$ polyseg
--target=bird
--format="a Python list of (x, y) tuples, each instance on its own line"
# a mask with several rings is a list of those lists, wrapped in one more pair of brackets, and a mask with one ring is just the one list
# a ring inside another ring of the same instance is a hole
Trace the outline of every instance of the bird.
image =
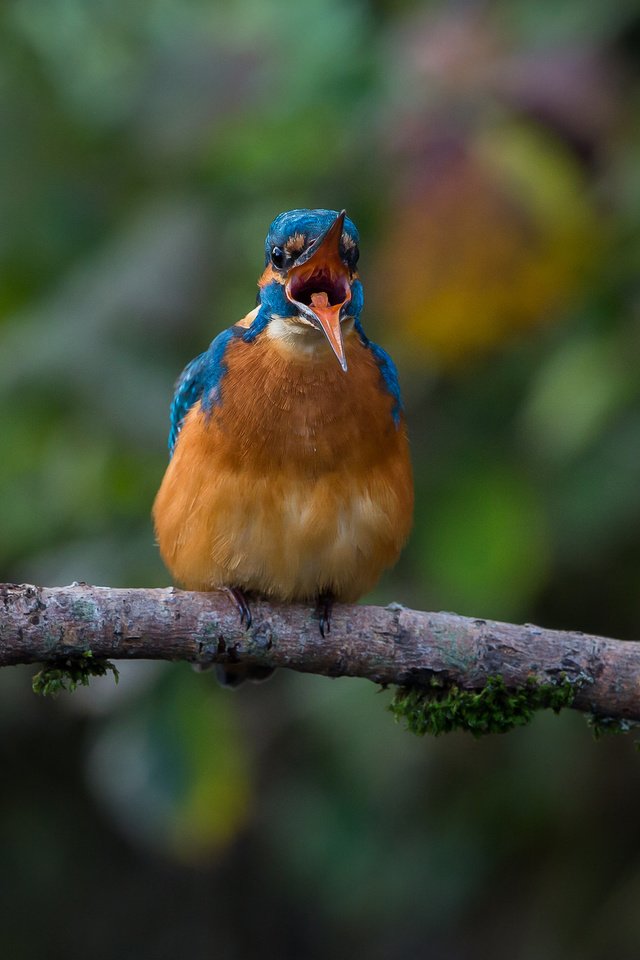
[[(250, 600), (255, 597), (284, 602), (314, 603), (322, 636), (330, 629), (333, 602), (354, 602), (373, 588), (383, 571), (395, 563), (411, 530), (414, 498), (412, 472), (404, 409), (395, 365), (388, 354), (365, 335), (361, 319), (365, 293), (358, 271), (359, 233), (344, 210), (298, 209), (278, 214), (267, 231), (264, 268), (258, 282), (257, 306), (242, 319), (217, 335), (206, 350), (188, 364), (177, 381), (170, 412), (169, 461), (152, 509), (159, 554), (176, 582), (193, 591), (225, 590), (234, 602), (247, 629), (252, 623)], [(234, 687), (246, 679), (265, 679), (271, 668), (227, 663), (216, 668), (221, 684)]]

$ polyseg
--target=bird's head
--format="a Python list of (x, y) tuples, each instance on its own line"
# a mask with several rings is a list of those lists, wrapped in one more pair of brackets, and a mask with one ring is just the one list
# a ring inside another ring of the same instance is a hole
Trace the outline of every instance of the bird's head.
[(343, 325), (347, 319), (357, 319), (363, 303), (362, 289), (356, 269), (359, 237), (355, 225), (341, 211), (301, 209), (280, 214), (272, 223), (265, 244), (265, 269), (259, 281), (261, 302), (280, 325), (275, 328), (284, 339), (293, 340), (304, 334), (324, 335), (345, 372), (347, 368), (343, 338)]

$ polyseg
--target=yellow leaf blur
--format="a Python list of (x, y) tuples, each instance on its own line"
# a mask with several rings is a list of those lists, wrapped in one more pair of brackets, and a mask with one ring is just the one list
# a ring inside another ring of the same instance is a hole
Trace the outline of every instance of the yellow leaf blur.
[(400, 338), (410, 345), (410, 356), (421, 363), (427, 358), (448, 366), (483, 354), (517, 333), (548, 321), (578, 293), (603, 243), (602, 228), (587, 196), (583, 171), (559, 142), (530, 124), (514, 123), (487, 130), (471, 141), (450, 140), (431, 149), (423, 166), (415, 173), (393, 215), (380, 252), (376, 276), (384, 276), (385, 284), (375, 291)]

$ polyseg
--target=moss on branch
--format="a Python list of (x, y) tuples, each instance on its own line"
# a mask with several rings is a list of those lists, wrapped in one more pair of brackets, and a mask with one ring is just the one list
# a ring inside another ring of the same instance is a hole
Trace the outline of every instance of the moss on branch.
[(94, 657), (90, 650), (84, 652), (78, 657), (70, 657), (52, 662), (43, 667), (32, 679), (32, 688), (34, 693), (45, 696), (55, 696), (64, 691), (73, 693), (79, 685), (88, 686), (92, 677), (105, 676), (108, 672), (112, 673), (116, 684), (119, 678), (119, 673), (115, 665), (107, 659)]
[(399, 687), (389, 707), (397, 720), (401, 720), (410, 731), (421, 736), (429, 733), (434, 736), (459, 730), (471, 733), (474, 737), (507, 732), (515, 727), (528, 724), (537, 710), (550, 708), (556, 713), (573, 704), (578, 683), (563, 677), (552, 683), (540, 683), (532, 676), (523, 687), (508, 688), (501, 675), (489, 676), (485, 686), (475, 691), (439, 684), (428, 687)]

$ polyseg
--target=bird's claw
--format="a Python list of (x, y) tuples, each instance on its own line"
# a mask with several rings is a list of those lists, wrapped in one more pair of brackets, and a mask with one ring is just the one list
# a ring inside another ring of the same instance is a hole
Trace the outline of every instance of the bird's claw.
[(318, 619), (318, 624), (321, 635), (324, 638), (327, 634), (331, 632), (331, 621), (333, 602), (333, 597), (329, 594), (320, 594), (317, 601), (316, 608), (316, 615)]
[(237, 587), (225, 587), (224, 590), (233, 602), (239, 612), (241, 625), (244, 624), (247, 630), (251, 627), (252, 621), (252, 616), (250, 607), (246, 597), (241, 588)]

